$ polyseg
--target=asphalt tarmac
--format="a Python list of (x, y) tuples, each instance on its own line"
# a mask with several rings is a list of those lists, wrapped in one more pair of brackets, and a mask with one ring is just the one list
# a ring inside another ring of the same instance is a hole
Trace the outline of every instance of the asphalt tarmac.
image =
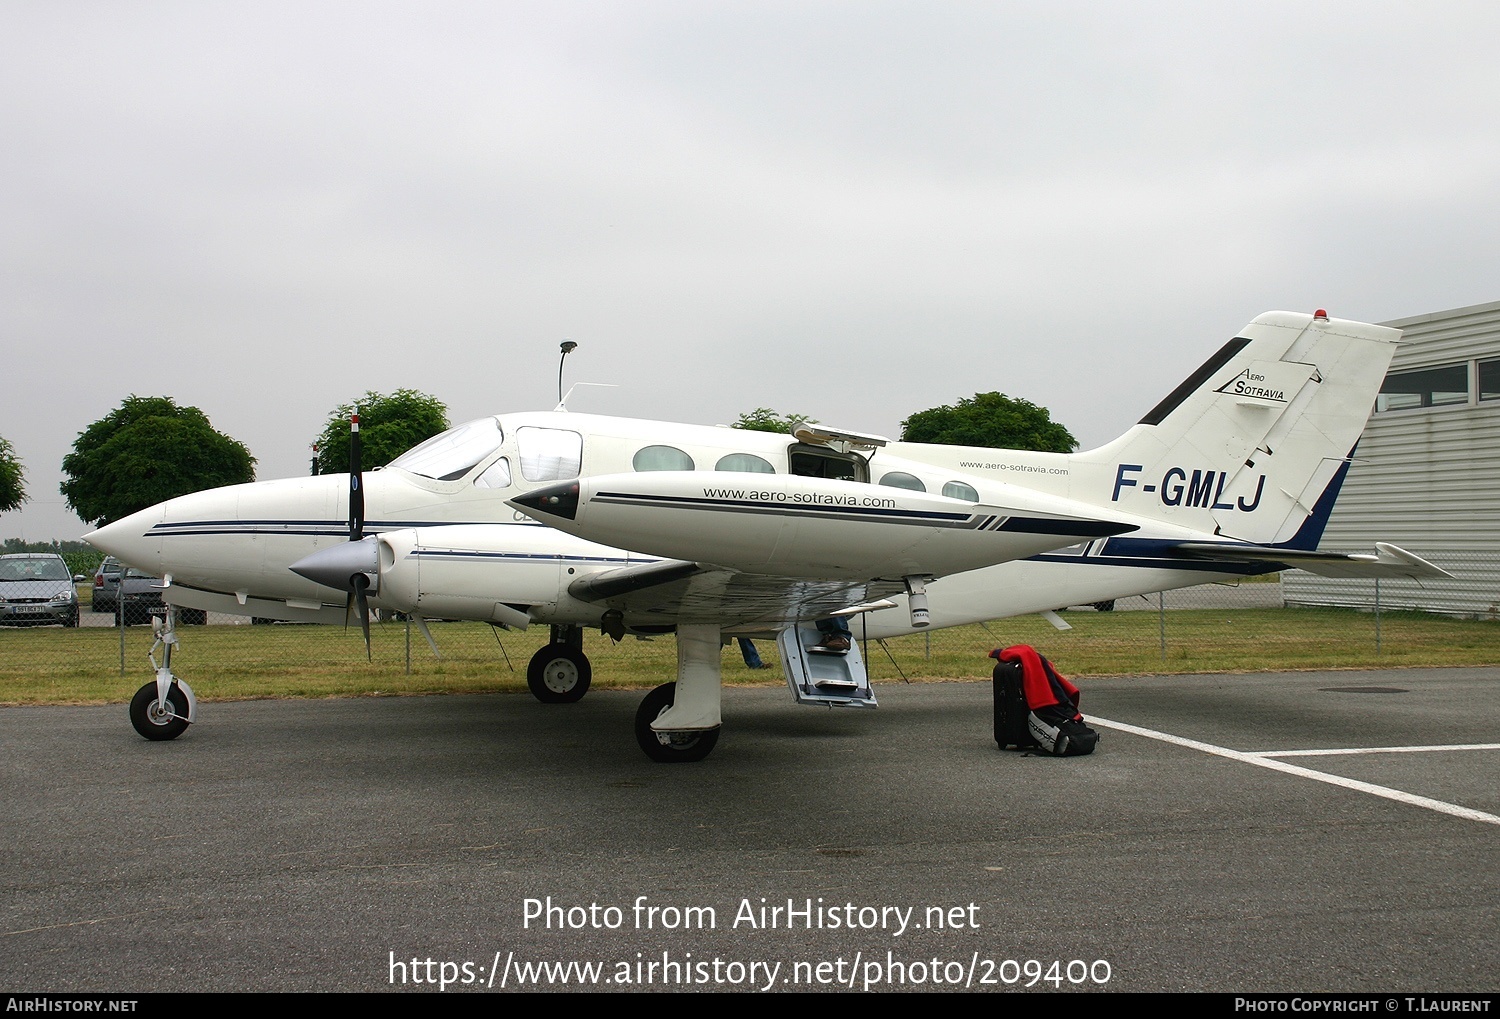
[[(199, 723), (174, 743), (148, 743), (132, 732), (122, 707), (0, 709), (4, 890), (0, 903), (0, 990), (12, 992), (320, 991), (405, 989), (460, 994), (517, 989), (1000, 990), (1495, 992), (1500, 977), (1500, 668), (1084, 679), (1083, 707), (1103, 736), (1094, 756), (1058, 759), (999, 751), (992, 739), (989, 684), (880, 685), (877, 712), (798, 708), (783, 689), (726, 690), (724, 737), (701, 765), (653, 765), (639, 753), (630, 728), (640, 693), (594, 691), (579, 705), (546, 706), (517, 695), (202, 704)], [(1255, 756), (1344, 748), (1358, 753)]]

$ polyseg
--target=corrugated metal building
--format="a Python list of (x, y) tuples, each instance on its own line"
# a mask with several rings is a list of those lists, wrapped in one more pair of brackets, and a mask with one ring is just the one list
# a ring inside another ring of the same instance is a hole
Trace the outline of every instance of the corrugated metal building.
[[(1373, 551), (1374, 541), (1393, 541), (1455, 574), (1455, 581), (1382, 580), (1378, 589), (1381, 609), (1416, 609), (1489, 618), (1500, 618), (1500, 301), (1383, 323), (1403, 330), (1404, 334), (1319, 547), (1342, 551)], [(1376, 593), (1374, 581), (1331, 580), (1294, 570), (1282, 575), (1286, 603), (1374, 608)]]

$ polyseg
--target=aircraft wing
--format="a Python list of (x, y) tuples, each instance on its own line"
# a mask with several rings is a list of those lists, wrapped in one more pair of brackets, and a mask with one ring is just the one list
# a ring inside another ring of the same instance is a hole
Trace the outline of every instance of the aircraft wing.
[(742, 573), (856, 583), (875, 577), (940, 576), (972, 570), (1089, 540), (1137, 531), (1139, 523), (1076, 501), (1015, 488), (1007, 493), (1006, 505), (979, 504), (927, 493), (833, 479), (718, 472), (647, 472), (591, 477), (529, 492), (508, 501), (511, 507), (554, 529), (598, 544), (686, 562), (707, 562)]
[(1424, 559), (1393, 544), (1376, 542), (1376, 554), (1342, 553), (1251, 545), (1229, 545), (1214, 543), (1181, 543), (1175, 547), (1179, 551), (1188, 553), (1195, 558), (1241, 562), (1278, 562), (1322, 576), (1341, 578), (1376, 578), (1403, 577), (1413, 579), (1453, 579), (1451, 574)]
[(569, 596), (640, 617), (657, 616), (672, 620), (717, 622), (726, 630), (769, 635), (795, 621), (847, 614), (860, 606), (887, 607), (881, 600), (904, 591), (901, 581), (824, 581), (746, 573), (706, 564), (675, 560), (627, 566), (581, 577), (569, 585)]

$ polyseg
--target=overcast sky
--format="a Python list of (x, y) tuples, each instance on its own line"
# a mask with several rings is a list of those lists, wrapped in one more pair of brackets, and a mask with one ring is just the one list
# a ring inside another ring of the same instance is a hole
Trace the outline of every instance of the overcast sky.
[(797, 2), (461, 3), (80, 3), (10, 0), (0, 10), (0, 340), (4, 382), (0, 429), (24, 462), (31, 502), (0, 517), (0, 537), (75, 538), (86, 530), (59, 496), (60, 462), (79, 432), (132, 394), (173, 396), (251, 447), (262, 480), (306, 472), (311, 443), (332, 408), (367, 391), (412, 387), (444, 399), (454, 420), (555, 404), (558, 343), (575, 339), (567, 380), (618, 383), (574, 394), (571, 410), (718, 424), (762, 405), (893, 437), (909, 413), (994, 389), (1045, 405), (1089, 447), (1120, 433), (1254, 315), (1278, 307), (1375, 322), (1500, 299), (1500, 7), (1492, 3), (961, 3)]

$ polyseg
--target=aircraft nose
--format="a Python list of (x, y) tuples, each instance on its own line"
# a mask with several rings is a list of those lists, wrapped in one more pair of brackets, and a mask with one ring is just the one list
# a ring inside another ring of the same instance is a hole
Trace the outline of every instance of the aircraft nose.
[(160, 553), (160, 536), (154, 529), (163, 522), (166, 503), (137, 512), (84, 535), (84, 539), (97, 548), (125, 563), (155, 573), (161, 572)]

